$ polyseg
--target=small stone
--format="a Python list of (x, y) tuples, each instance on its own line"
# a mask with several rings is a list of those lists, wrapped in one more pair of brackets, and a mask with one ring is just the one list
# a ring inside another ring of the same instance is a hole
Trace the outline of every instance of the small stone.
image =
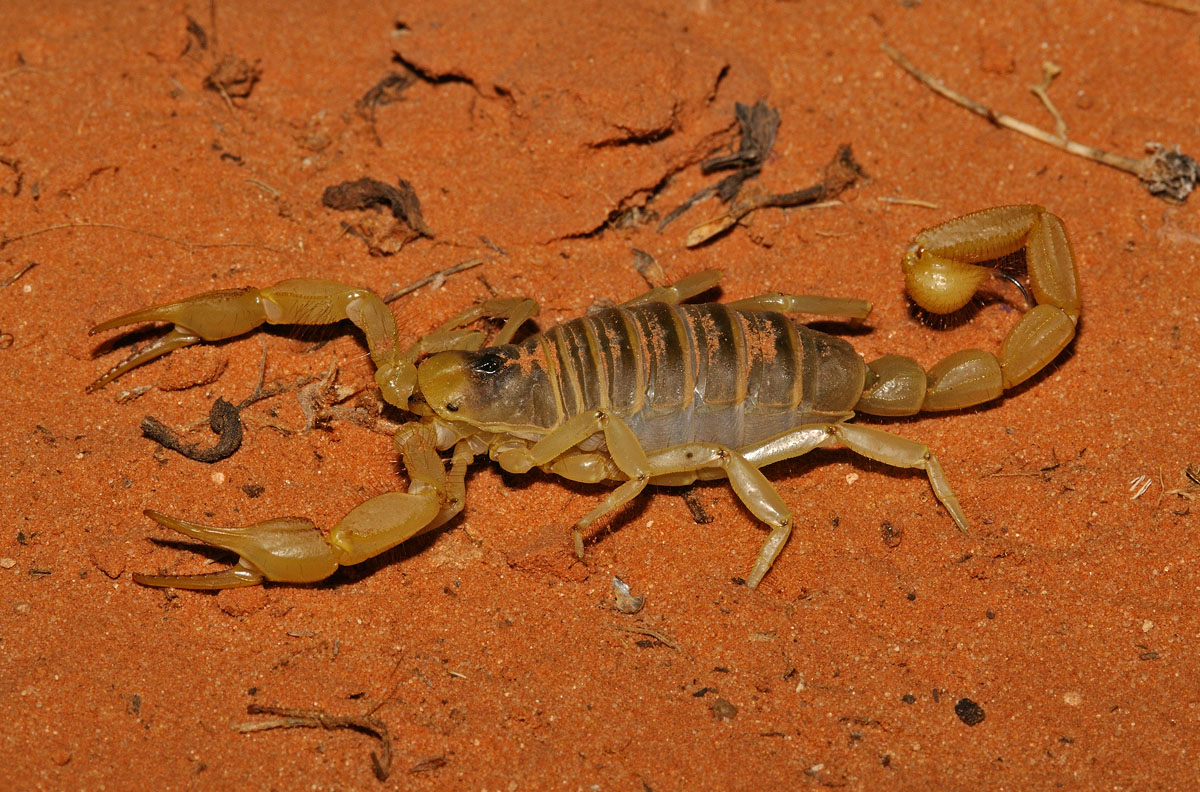
[(982, 722), (985, 718), (985, 713), (982, 707), (975, 702), (967, 698), (962, 698), (955, 704), (955, 713), (963, 723), (969, 726), (975, 726)]
[(735, 705), (728, 701), (722, 698), (718, 698), (712, 703), (711, 708), (714, 718), (718, 720), (731, 720), (736, 716), (738, 711)]
[(17, 563), (15, 559), (9, 557), (0, 558), (0, 568), (9, 569), (13, 568)]

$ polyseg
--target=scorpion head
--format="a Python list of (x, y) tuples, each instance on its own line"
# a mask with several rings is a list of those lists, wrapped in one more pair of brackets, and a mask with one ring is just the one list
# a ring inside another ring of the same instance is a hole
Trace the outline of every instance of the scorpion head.
[(417, 373), (420, 392), (430, 407), (442, 418), (488, 428), (508, 430), (516, 428), (544, 429), (554, 425), (557, 414), (552, 390), (544, 368), (522, 354), (522, 348), (515, 344), (482, 349), (476, 352), (452, 351), (435, 354), (421, 363)]

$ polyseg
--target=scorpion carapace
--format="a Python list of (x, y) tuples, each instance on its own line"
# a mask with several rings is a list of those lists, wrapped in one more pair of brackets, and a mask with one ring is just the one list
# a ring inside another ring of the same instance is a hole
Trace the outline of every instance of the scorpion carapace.
[[(925, 371), (911, 358), (889, 355), (866, 364), (847, 342), (793, 322), (792, 312), (862, 319), (871, 307), (861, 300), (769, 294), (725, 304), (682, 304), (717, 283), (718, 272), (703, 271), (614, 307), (513, 342), (518, 327), (537, 313), (537, 304), (527, 299), (495, 299), (473, 306), (402, 350), (391, 310), (370, 290), (322, 280), (288, 280), (267, 288), (217, 291), (127, 314), (94, 327), (93, 333), (139, 322), (162, 321), (175, 324), (166, 335), (121, 363), (88, 387), (92, 391), (141, 364), (183, 345), (237, 336), (261, 324), (318, 324), (350, 319), (365, 335), (382, 396), (415, 416), (398, 430), (394, 440), (410, 479), (408, 490), (376, 496), (351, 511), (325, 535), (307, 519), (281, 518), (237, 528), (208, 527), (147, 511), (148, 516), (166, 526), (241, 556), (233, 569), (202, 575), (134, 575), (143, 585), (211, 589), (262, 583), (318, 581), (444, 523), (464, 508), (466, 466), (483, 453), (514, 474), (537, 467), (578, 482), (617, 482), (614, 491), (574, 525), (575, 552), (583, 556), (583, 530), (651, 485), (686, 485), (698, 479), (725, 478), (748, 509), (771, 530), (745, 581), (757, 587), (789, 538), (793, 514), (762, 472), (763, 466), (835, 444), (887, 465), (924, 470), (937, 497), (963, 532), (968, 522), (938, 462), (926, 446), (873, 427), (850, 423), (855, 411), (887, 416), (963, 408), (995, 398), (1049, 364), (1073, 338), (1080, 308), (1077, 268), (1061, 220), (1037, 206), (1008, 206), (969, 214), (919, 234), (902, 261), (910, 295), (927, 311), (950, 312), (963, 306), (993, 271), (981, 265), (1024, 249), (1030, 290), (1037, 304), (1009, 332), (997, 354), (964, 349)], [(506, 320), (489, 345), (470, 325), (483, 317)]]

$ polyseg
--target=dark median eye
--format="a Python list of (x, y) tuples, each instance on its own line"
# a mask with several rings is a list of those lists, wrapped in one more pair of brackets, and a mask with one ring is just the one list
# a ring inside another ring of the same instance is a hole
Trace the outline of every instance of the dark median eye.
[(479, 373), (488, 374), (493, 374), (499, 371), (503, 364), (502, 358), (498, 355), (490, 353), (482, 356), (471, 365), (472, 370)]

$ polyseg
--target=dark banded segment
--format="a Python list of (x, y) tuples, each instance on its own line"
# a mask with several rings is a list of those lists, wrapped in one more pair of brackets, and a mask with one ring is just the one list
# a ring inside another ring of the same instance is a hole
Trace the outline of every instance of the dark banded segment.
[(665, 303), (650, 303), (624, 308), (613, 308), (557, 326), (540, 337), (563, 420), (590, 409), (610, 409), (627, 420), (649, 451), (691, 441), (712, 442), (735, 448), (765, 440), (790, 427), (847, 415), (858, 398), (864, 370), (860, 359), (847, 342), (797, 325), (785, 315), (772, 312), (736, 311), (719, 304), (673, 306)]
[(693, 397), (694, 386), (690, 345), (676, 307), (663, 303), (649, 303), (626, 309), (637, 332), (637, 345), (633, 348), (641, 357), (645, 380), (646, 407), (658, 410), (682, 409), (690, 405)]
[(763, 312), (739, 312), (738, 316), (743, 324), (746, 349), (746, 391), (751, 402), (747, 408), (774, 412), (794, 409), (802, 404), (805, 392), (801, 373), (803, 354), (800, 349), (794, 323), (783, 314)]
[(744, 330), (736, 312), (720, 304), (683, 305), (675, 309), (682, 315), (688, 329), (690, 349), (694, 362), (695, 409), (707, 411), (737, 406), (744, 403), (746, 394), (746, 351)]

